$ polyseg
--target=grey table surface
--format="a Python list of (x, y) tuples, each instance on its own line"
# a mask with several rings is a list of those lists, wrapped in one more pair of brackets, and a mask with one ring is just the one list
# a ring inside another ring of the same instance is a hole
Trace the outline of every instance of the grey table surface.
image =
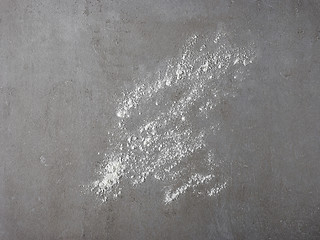
[[(316, 0), (160, 0), (115, 1), (111, 0), (0, 0), (0, 240), (66, 239), (267, 239), (320, 239), (320, 2)], [(149, 121), (158, 129), (156, 134), (142, 139), (145, 125)], [(162, 82), (165, 73), (169, 73), (172, 82)], [(143, 86), (141, 95), (134, 95), (139, 87)], [(199, 47), (207, 47), (204, 55)]]

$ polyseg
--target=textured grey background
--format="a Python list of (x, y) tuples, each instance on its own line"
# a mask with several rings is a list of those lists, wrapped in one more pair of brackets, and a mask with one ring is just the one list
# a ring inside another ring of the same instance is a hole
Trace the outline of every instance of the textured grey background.
[[(316, 0), (256, 0), (233, 1), (229, 0), (185, 0), (160, 1), (142, 0), (129, 1), (95, 0), (0, 0), (0, 240), (67, 239), (294, 239), (320, 239), (320, 8), (320, 2)], [(107, 132), (117, 120), (113, 109), (123, 88), (131, 88), (133, 79), (143, 72), (153, 72), (160, 60), (176, 56), (184, 40), (192, 34), (216, 30), (219, 24), (224, 24), (233, 37), (234, 44), (253, 40), (260, 50), (237, 97), (222, 104), (223, 130), (218, 137), (232, 164), (232, 183), (217, 198), (199, 198), (188, 195), (169, 205), (163, 205), (156, 183), (151, 182), (124, 194), (122, 198), (102, 204), (94, 195), (85, 194), (80, 186), (91, 181), (100, 158), (96, 153), (106, 148)]]

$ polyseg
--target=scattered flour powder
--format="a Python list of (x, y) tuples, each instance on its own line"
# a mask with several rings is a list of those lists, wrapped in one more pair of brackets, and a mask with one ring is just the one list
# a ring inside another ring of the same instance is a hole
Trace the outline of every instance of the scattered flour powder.
[(230, 37), (223, 29), (214, 34), (203, 36), (195, 35), (189, 38), (183, 46), (177, 58), (167, 60), (156, 72), (147, 77), (137, 81), (134, 88), (123, 92), (123, 96), (118, 100), (118, 108), (114, 110), (119, 122), (112, 132), (112, 146), (105, 151), (103, 162), (97, 172), (97, 180), (90, 185), (91, 190), (105, 201), (110, 198), (117, 198), (122, 192), (123, 184), (140, 185), (150, 178), (154, 178), (164, 183), (164, 203), (168, 204), (177, 199), (188, 191), (193, 191), (200, 195), (215, 196), (228, 186), (228, 177), (219, 171), (219, 160), (215, 155), (214, 146), (208, 144), (208, 140), (214, 138), (220, 124), (217, 109), (221, 102), (231, 97), (235, 97), (242, 81), (246, 66), (252, 62), (255, 56), (252, 44), (245, 47), (234, 46), (229, 42)]

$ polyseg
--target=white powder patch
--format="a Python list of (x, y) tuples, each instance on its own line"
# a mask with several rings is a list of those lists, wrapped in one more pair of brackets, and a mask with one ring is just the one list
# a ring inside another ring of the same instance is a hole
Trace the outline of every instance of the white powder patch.
[(170, 203), (189, 191), (196, 192), (200, 195), (215, 196), (227, 187), (228, 177), (224, 175), (220, 168), (221, 159), (216, 158), (214, 147), (209, 139), (214, 139), (221, 122), (221, 113), (216, 109), (223, 102), (236, 95), (244, 77), (245, 67), (252, 62), (255, 56), (252, 46), (240, 47), (233, 46), (229, 40), (230, 36), (221, 30), (216, 35), (200, 36), (194, 35), (186, 41), (177, 58), (167, 60), (155, 73), (148, 77), (140, 79), (132, 90), (125, 91), (119, 101), (118, 107), (115, 112), (119, 120), (111, 134), (110, 146), (105, 152), (103, 161), (98, 171), (99, 178), (91, 184), (91, 189), (104, 200), (118, 197), (126, 183), (137, 187), (151, 177), (161, 181), (164, 187), (164, 203)]
[(188, 181), (181, 186), (174, 190), (170, 189), (166, 191), (165, 196), (165, 202), (166, 204), (169, 203), (174, 200), (180, 195), (186, 192), (187, 189), (190, 188), (195, 189), (198, 185), (203, 184), (213, 179), (215, 176), (211, 174), (205, 176), (197, 173), (198, 174), (193, 174), (188, 180)]
[(221, 192), (225, 187), (226, 189), (227, 182), (223, 182), (225, 183), (219, 185), (215, 187), (210, 189), (211, 190), (207, 192), (208, 196), (215, 196)]

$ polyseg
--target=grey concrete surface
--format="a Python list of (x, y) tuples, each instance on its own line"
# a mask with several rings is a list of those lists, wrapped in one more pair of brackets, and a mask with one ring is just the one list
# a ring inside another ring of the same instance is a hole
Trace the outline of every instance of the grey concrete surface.
[[(139, 0), (132, 1), (94, 0), (0, 0), (0, 222), (0, 240), (61, 239), (65, 240), (90, 239), (320, 239), (320, 9), (320, 2), (316, 0), (219, 0), (182, 0), (162, 1)], [(84, 187), (94, 180), (101, 156), (96, 153), (106, 151), (110, 137), (108, 133), (118, 121), (115, 109), (123, 91), (134, 87), (134, 79), (140, 79), (142, 75), (154, 72), (161, 62), (177, 56), (182, 45), (190, 35), (217, 31), (221, 24), (232, 37), (231, 44), (241, 46), (254, 41), (256, 53), (255, 61), (246, 68), (246, 75), (236, 97), (225, 100), (216, 111), (221, 121), (221, 130), (216, 134), (214, 147), (220, 150), (227, 164), (225, 168), (218, 169), (228, 175), (230, 184), (215, 198), (200, 197), (188, 192), (169, 204), (163, 204), (162, 185), (151, 179), (136, 187), (128, 187), (119, 198), (103, 202)]]

